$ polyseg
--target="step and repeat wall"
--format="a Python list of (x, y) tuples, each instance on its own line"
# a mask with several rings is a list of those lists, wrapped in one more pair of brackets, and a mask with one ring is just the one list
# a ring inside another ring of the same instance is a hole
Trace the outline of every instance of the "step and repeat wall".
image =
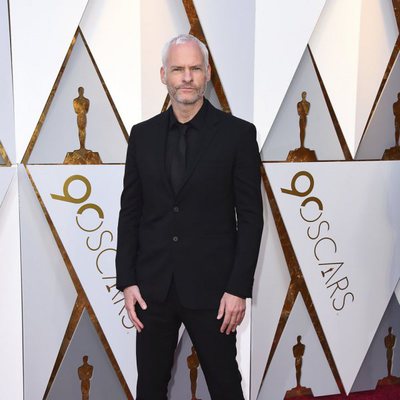
[[(127, 142), (131, 125), (160, 112), (168, 106), (166, 91), (159, 78), (162, 46), (168, 38), (181, 33), (192, 33), (209, 45), (213, 75), (206, 94), (214, 106), (255, 123), (263, 166), (264, 229), (252, 300), (248, 300), (247, 316), (238, 333), (238, 357), (246, 400), (274, 400), (321, 396), (375, 390), (382, 392), (400, 382), (400, 355), (396, 341), (400, 334), (400, 161), (400, 69), (399, 52), (400, 0), (309, 0), (287, 1), (259, 0), (86, 0), (52, 1), (0, 0), (0, 399), (134, 399), (136, 375), (135, 354), (135, 332), (124, 307), (123, 296), (115, 287), (115, 256), (117, 224)], [(188, 333), (181, 328), (168, 398), (179, 400), (190, 399), (194, 387), (197, 399), (211, 399)]]

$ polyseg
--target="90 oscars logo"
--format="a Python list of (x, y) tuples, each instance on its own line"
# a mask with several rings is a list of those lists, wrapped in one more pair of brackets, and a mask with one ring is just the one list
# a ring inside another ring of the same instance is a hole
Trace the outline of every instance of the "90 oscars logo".
[(331, 301), (331, 305), (335, 311), (339, 312), (345, 308), (349, 301), (354, 302), (355, 297), (350, 289), (350, 280), (345, 274), (345, 269), (344, 262), (338, 259), (338, 247), (337, 242), (329, 232), (331, 228), (330, 222), (324, 219), (324, 203), (317, 197), (312, 195), (314, 187), (314, 178), (308, 171), (300, 171), (294, 175), (291, 181), (290, 189), (281, 188), (282, 193), (299, 198), (305, 199), (300, 203), (299, 210), (299, 215), (301, 220), (307, 228), (305, 232), (307, 243), (310, 243), (313, 254), (313, 258), (316, 263), (325, 287), (329, 292)]
[[(80, 205), (76, 212), (75, 222), (79, 230), (88, 234), (85, 243), (86, 249), (97, 254), (95, 262), (95, 268), (102, 280), (107, 283), (103, 285), (109, 294), (114, 305), (122, 304), (122, 306), (118, 311), (122, 326), (127, 329), (132, 329), (133, 325), (127, 315), (124, 303), (124, 298), (122, 293), (116, 289), (115, 262), (115, 258), (116, 248), (111, 246), (114, 239), (113, 233), (109, 230), (99, 230), (103, 225), (105, 216), (103, 210), (99, 205), (92, 202), (88, 202), (92, 192), (92, 188), (91, 184), (87, 178), (81, 175), (72, 175), (64, 182), (62, 195), (54, 194), (50, 196), (55, 200)], [(75, 183), (83, 184), (84, 190), (82, 195), (76, 197), (71, 193), (70, 186)]]

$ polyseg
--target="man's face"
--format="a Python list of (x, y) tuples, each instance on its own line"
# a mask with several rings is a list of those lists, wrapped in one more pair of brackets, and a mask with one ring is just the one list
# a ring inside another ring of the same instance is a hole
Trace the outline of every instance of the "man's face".
[(169, 50), (166, 68), (162, 67), (160, 72), (161, 80), (167, 87), (172, 103), (186, 104), (187, 105), (194, 104), (203, 97), (207, 83), (210, 79), (210, 67), (205, 67), (202, 53), (198, 45), (194, 42), (188, 42), (171, 46)]

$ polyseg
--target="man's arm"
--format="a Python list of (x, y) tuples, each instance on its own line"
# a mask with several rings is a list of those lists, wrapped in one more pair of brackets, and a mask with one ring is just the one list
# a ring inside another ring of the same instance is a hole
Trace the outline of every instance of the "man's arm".
[(237, 325), (241, 323), (245, 314), (245, 298), (251, 297), (255, 269), (257, 261), (263, 226), (263, 210), (261, 192), (261, 177), (260, 170), (261, 162), (256, 139), (256, 131), (254, 125), (251, 125), (248, 132), (241, 135), (238, 145), (234, 170), (234, 189), (236, 210), (238, 227), (236, 245), (234, 264), (226, 289), (221, 301), (217, 319), (225, 318), (220, 331), (228, 333), (235, 330)]
[(136, 263), (138, 251), (138, 235), (140, 220), (142, 213), (142, 188), (136, 160), (136, 148), (135, 137), (132, 129), (129, 141), (126, 162), (124, 180), (124, 186), (121, 198), (121, 207), (119, 215), (118, 230), (117, 252), (116, 259), (117, 289), (124, 292), (125, 304), (129, 317), (139, 332), (143, 329), (143, 325), (137, 317), (135, 310), (135, 305), (137, 301), (143, 310), (147, 307), (145, 302), (141, 296), (139, 288), (136, 284)]
[(128, 146), (126, 161), (124, 180), (124, 186), (121, 197), (121, 207), (119, 215), (116, 262), (117, 288), (122, 291), (127, 287), (136, 284), (136, 263), (139, 243), (138, 236), (140, 219), (142, 214), (142, 188), (136, 161), (136, 146), (134, 128), (132, 128)]

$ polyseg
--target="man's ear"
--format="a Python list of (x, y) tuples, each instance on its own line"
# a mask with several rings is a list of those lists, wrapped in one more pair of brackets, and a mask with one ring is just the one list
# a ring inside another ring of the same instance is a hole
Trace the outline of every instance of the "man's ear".
[(166, 72), (163, 66), (160, 69), (160, 78), (162, 83), (165, 84), (166, 84)]
[(210, 81), (211, 77), (211, 67), (212, 66), (208, 65), (207, 70), (206, 77), (207, 75), (207, 82)]

